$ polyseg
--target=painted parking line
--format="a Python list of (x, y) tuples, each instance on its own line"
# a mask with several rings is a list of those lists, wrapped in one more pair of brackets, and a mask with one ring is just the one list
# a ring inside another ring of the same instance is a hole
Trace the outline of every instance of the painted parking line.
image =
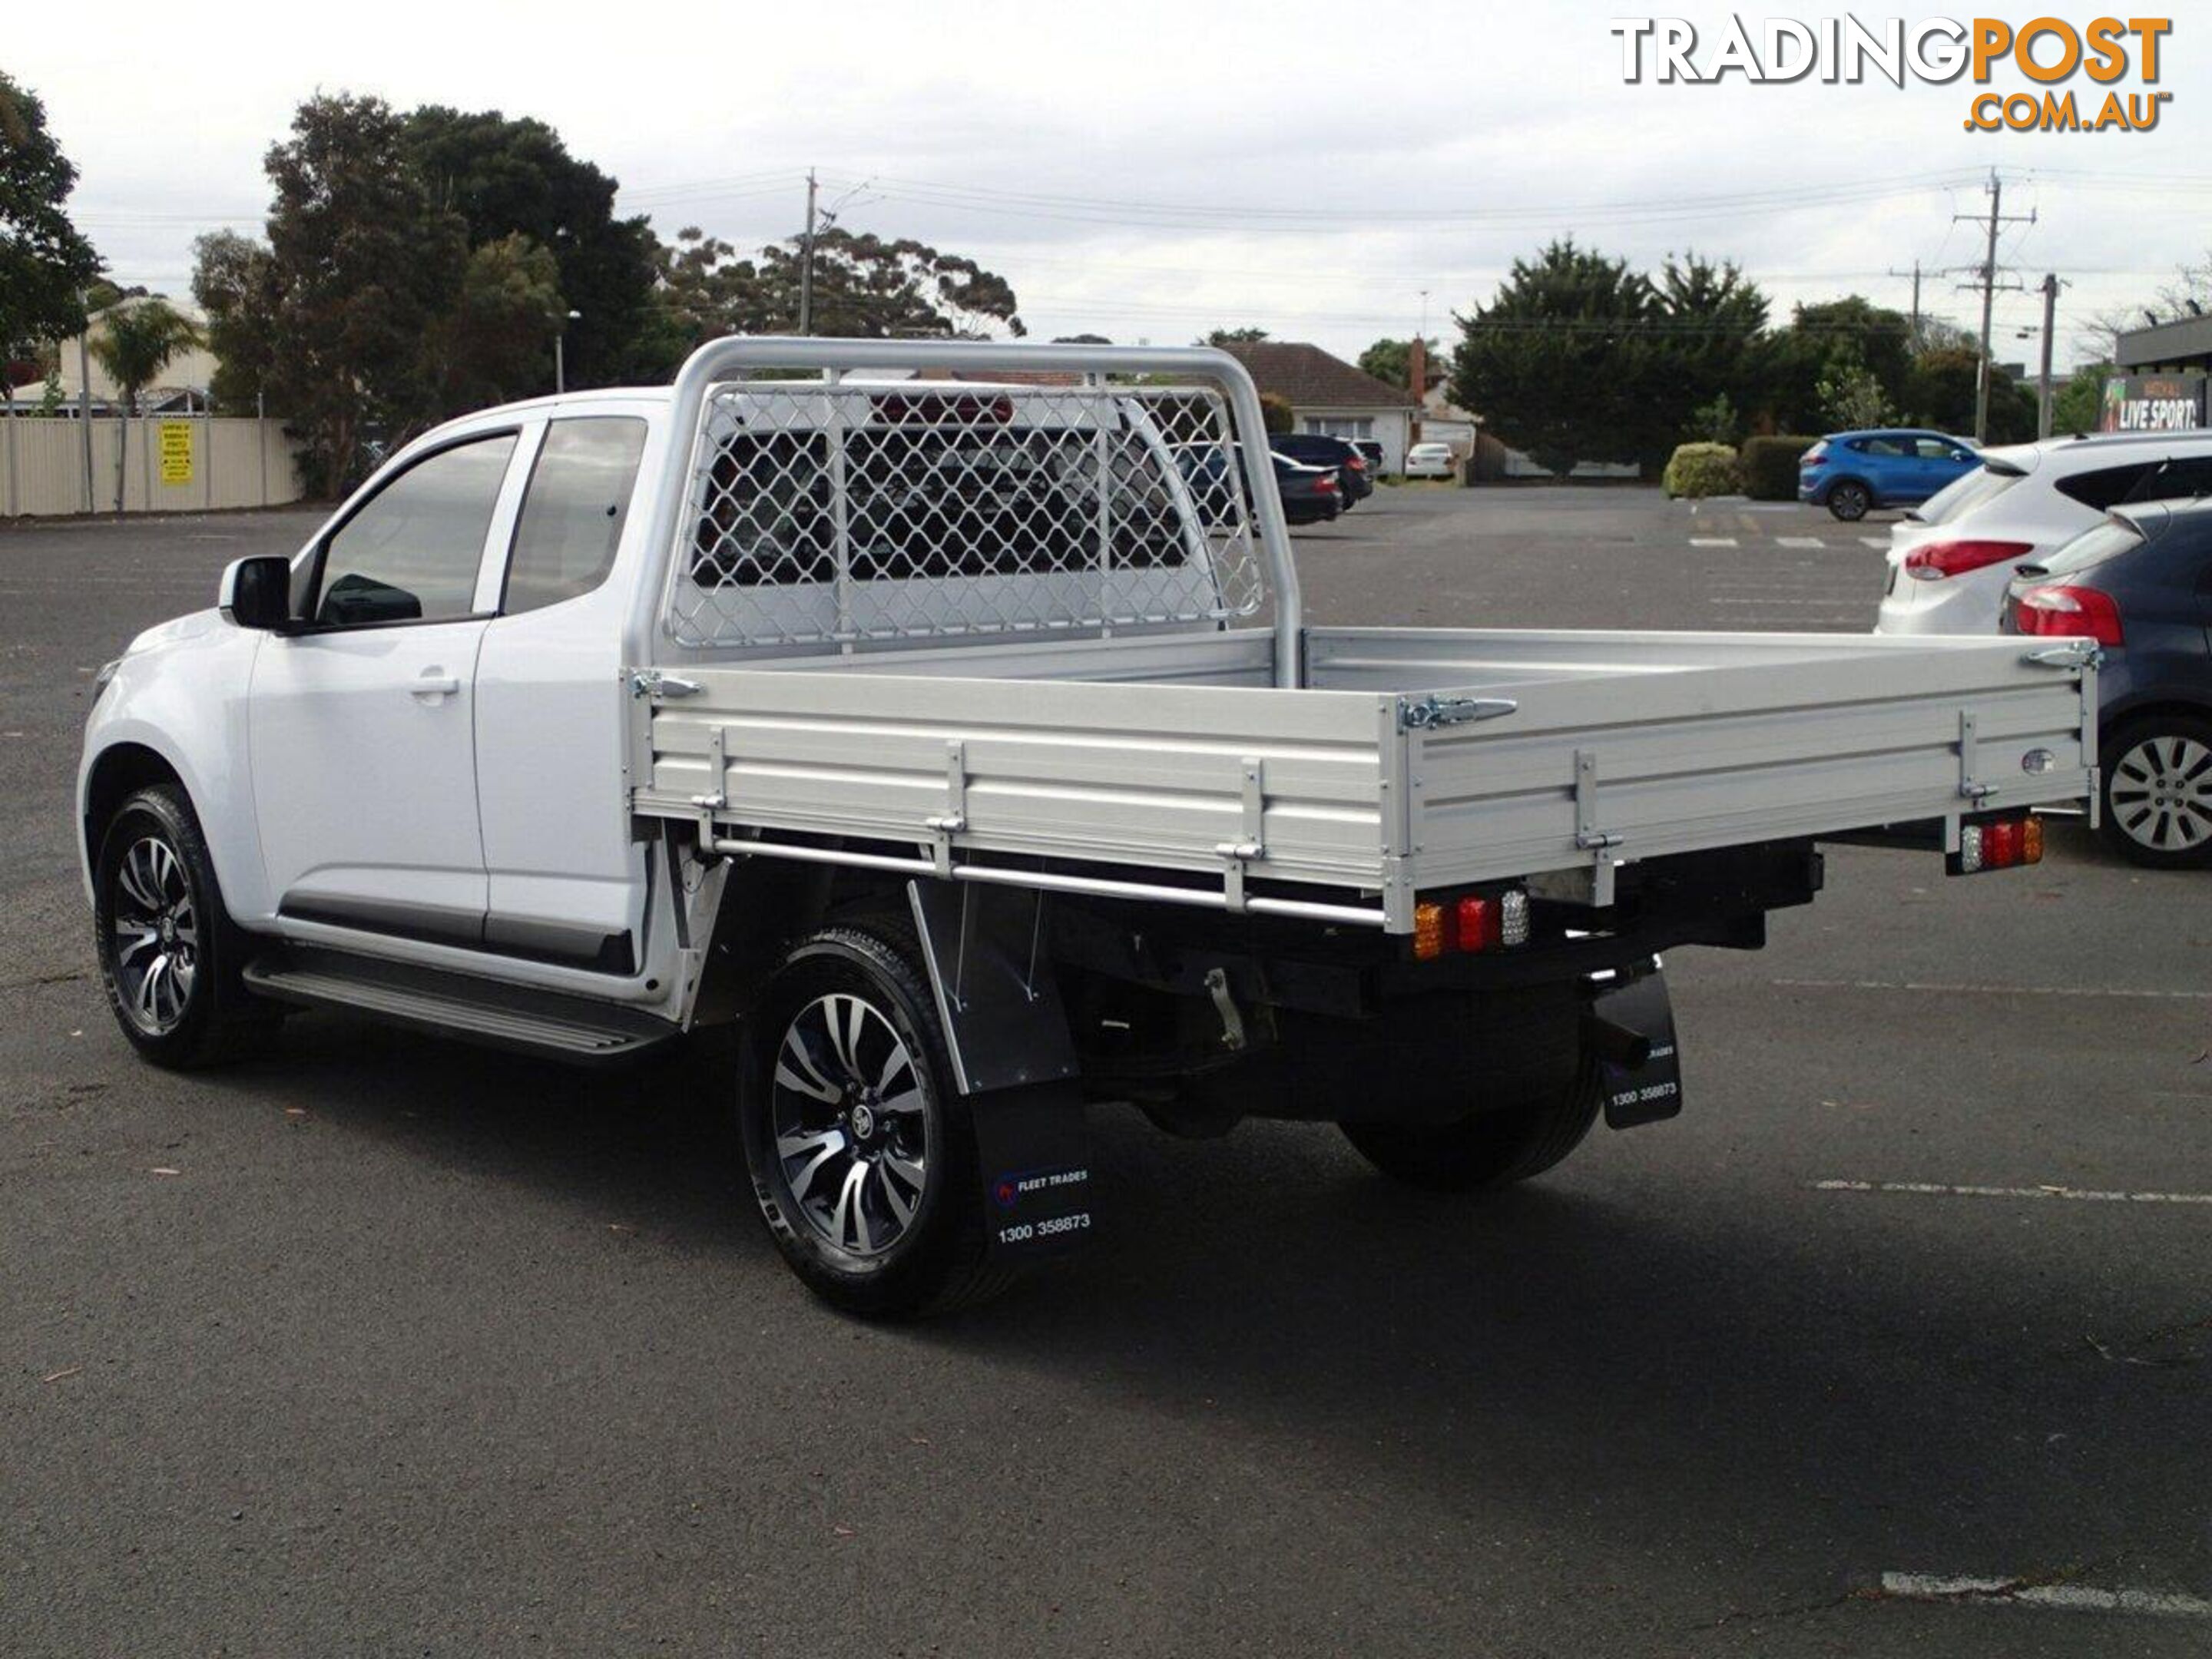
[(1774, 538), (1777, 544), (1783, 547), (1800, 549), (1821, 549), (1826, 547), (1826, 542), (1819, 537), (1779, 536)]
[(1805, 988), (1898, 991), (1922, 994), (1945, 994), (2191, 1000), (2212, 1000), (2212, 989), (2142, 989), (2104, 988), (2031, 986), (1981, 982), (1945, 982), (1778, 977), (1768, 981), (1771, 986)]
[(1887, 537), (1862, 536), (1857, 538), (1861, 545), (1872, 549), (1887, 550), (1892, 544)]
[(1691, 537), (1688, 544), (1693, 547), (1705, 547), (1735, 548), (1739, 544), (1737, 537)]
[(1892, 1571), (1881, 1574), (1881, 1591), (1886, 1596), (1912, 1601), (1986, 1606), (2024, 1606), (2069, 1611), (2113, 1613), (2173, 1618), (2212, 1619), (2212, 1601), (2184, 1594), (2128, 1588), (2111, 1589), (2060, 1583), (2042, 1583), (2029, 1579), (1990, 1579)]
[(1779, 606), (1789, 607), (1835, 607), (1839, 602), (1836, 596), (1818, 598), (1716, 598), (1709, 601), (1714, 605), (1763, 608)]
[(2090, 1189), (2054, 1185), (2017, 1187), (1904, 1182), (1873, 1182), (1832, 1179), (1807, 1182), (1809, 1190), (1829, 1193), (2026, 1200), (2051, 1200), (2083, 1202), (2212, 1206), (2212, 1194)]

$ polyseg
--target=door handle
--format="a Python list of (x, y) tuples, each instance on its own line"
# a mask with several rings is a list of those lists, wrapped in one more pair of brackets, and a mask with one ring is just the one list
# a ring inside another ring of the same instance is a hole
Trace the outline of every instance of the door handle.
[(418, 698), (434, 698), (457, 694), (459, 689), (459, 678), (434, 667), (425, 670), (410, 687), (410, 694)]

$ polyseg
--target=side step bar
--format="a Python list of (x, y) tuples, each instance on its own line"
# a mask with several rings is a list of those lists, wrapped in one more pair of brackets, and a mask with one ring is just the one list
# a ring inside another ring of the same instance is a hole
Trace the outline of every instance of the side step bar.
[(584, 999), (506, 985), (487, 980), (333, 951), (293, 948), (255, 958), (242, 972), (246, 985), (259, 995), (304, 1006), (351, 1011), (369, 1018), (463, 1040), (576, 1062), (603, 1063), (641, 1055), (679, 1039), (681, 1027), (647, 1014)]

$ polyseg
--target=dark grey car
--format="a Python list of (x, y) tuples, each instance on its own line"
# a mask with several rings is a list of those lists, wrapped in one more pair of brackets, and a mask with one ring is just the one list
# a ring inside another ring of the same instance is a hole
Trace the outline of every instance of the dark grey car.
[(2101, 829), (2109, 843), (2131, 860), (2156, 868), (2203, 867), (2212, 864), (2212, 500), (2138, 505), (2117, 512), (2040, 562), (2020, 566), (2008, 592), (2003, 623), (2008, 631), (2033, 636), (2094, 638), (2106, 653), (2098, 679), (2100, 708)]

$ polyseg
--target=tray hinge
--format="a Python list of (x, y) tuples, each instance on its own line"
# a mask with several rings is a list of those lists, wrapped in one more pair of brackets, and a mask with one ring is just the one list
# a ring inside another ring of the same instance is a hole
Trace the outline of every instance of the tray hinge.
[(1961, 711), (1959, 719), (1960, 769), (1958, 793), (1962, 799), (1979, 802), (1995, 793), (1995, 786), (1976, 781), (1978, 718), (1972, 710)]
[(1595, 750), (1577, 750), (1574, 757), (1575, 835), (1577, 848), (1594, 853), (1592, 902), (1601, 908), (1613, 903), (1614, 876), (1618, 862), (1612, 851), (1623, 844), (1623, 836), (1598, 829), (1598, 768)]
[(928, 817), (923, 823), (933, 835), (929, 850), (939, 877), (949, 878), (951, 872), (952, 836), (967, 827), (965, 811), (966, 774), (963, 741), (954, 739), (946, 744), (945, 807), (944, 812)]
[(701, 808), (718, 810), (727, 807), (726, 784), (726, 731), (724, 727), (717, 726), (708, 730), (706, 763), (708, 787), (707, 792), (690, 797), (691, 805)]
[(1224, 862), (1224, 893), (1227, 908), (1232, 912), (1243, 913), (1246, 908), (1245, 884), (1248, 863), (1264, 855), (1264, 763), (1260, 757), (1246, 757), (1240, 760), (1242, 811), (1241, 839), (1216, 844), (1214, 851)]
[(2027, 664), (2067, 668), (2097, 668), (2104, 665), (2105, 653), (2101, 647), (2090, 641), (2074, 641), (2063, 645), (2026, 653), (2021, 660)]
[(1517, 712), (1517, 702), (1511, 699), (1443, 697), (1431, 695), (1417, 698), (1400, 697), (1396, 702), (1400, 730), (1425, 730), (1503, 717)]

